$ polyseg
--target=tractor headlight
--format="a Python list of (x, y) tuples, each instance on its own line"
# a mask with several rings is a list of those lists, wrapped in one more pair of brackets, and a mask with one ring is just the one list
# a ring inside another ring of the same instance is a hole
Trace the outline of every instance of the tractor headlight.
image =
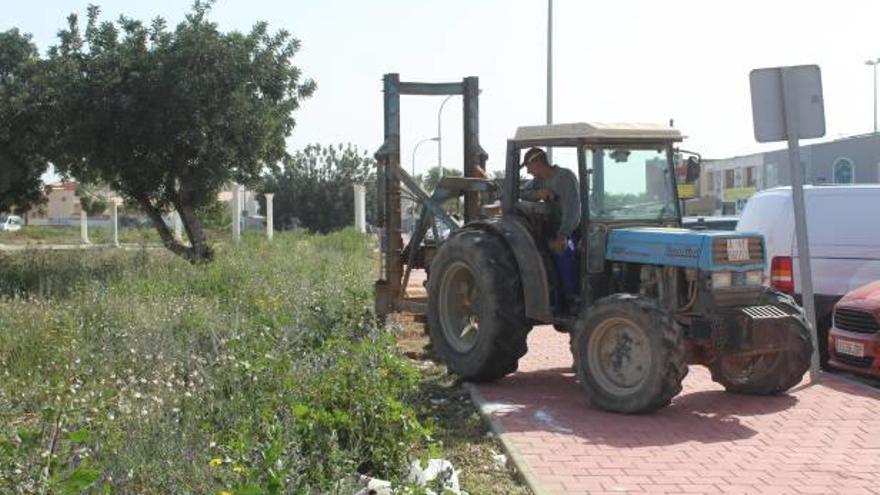
[(763, 284), (763, 275), (764, 275), (762, 270), (755, 270), (751, 271), (746, 271), (746, 284), (750, 286), (755, 286)]
[(732, 272), (715, 272), (711, 274), (712, 289), (718, 289), (729, 288), (732, 284)]

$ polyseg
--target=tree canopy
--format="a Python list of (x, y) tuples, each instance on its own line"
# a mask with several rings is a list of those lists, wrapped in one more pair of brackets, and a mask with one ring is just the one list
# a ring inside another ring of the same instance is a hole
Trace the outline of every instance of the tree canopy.
[(375, 161), (366, 153), (351, 145), (323, 146), (314, 143), (295, 153), (285, 162), (284, 167), (266, 175), (261, 193), (274, 193), (274, 223), (279, 228), (300, 227), (323, 233), (353, 225), (353, 215), (354, 203), (353, 184), (365, 184), (367, 188), (367, 220), (372, 223), (375, 212), (376, 191), (375, 186)]
[[(86, 182), (102, 181), (118, 193), (135, 201), (154, 223), (166, 247), (194, 262), (211, 259), (211, 252), (197, 210), (215, 201), (219, 191), (229, 183), (256, 184), (263, 171), (287, 157), (285, 140), (296, 126), (292, 114), (315, 89), (315, 82), (304, 78), (292, 61), (301, 44), (284, 30), (270, 34), (267, 23), (257, 23), (248, 34), (236, 32), (223, 33), (208, 17), (213, 1), (196, 1), (187, 18), (171, 31), (160, 17), (148, 24), (122, 16), (117, 22), (100, 21), (99, 7), (89, 6), (84, 32), (75, 13), (69, 17), (67, 28), (59, 32), (59, 44), (49, 50), (51, 92), (59, 125), (51, 159), (60, 170)], [(162, 219), (163, 211), (177, 209), (191, 246), (178, 243)]]
[(0, 32), (0, 211), (23, 211), (40, 202), (42, 195), (41, 175), (47, 170), (48, 162), (45, 152), (46, 140), (49, 134), (45, 113), (46, 109), (41, 100), (41, 66), (38, 52), (29, 35), (21, 34), (16, 28), (5, 32)]

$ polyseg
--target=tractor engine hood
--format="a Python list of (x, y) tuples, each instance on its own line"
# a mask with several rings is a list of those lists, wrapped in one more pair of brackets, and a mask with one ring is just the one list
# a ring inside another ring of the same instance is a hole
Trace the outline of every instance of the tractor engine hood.
[(747, 271), (764, 269), (765, 250), (763, 238), (760, 234), (724, 231), (696, 231), (677, 228), (637, 227), (610, 230), (607, 238), (605, 258), (612, 261), (693, 268), (709, 271)]

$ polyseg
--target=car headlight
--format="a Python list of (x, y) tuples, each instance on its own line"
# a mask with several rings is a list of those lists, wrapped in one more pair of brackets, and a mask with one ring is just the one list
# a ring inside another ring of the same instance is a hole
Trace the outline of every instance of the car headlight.
[(746, 284), (750, 286), (763, 285), (763, 275), (764, 275), (762, 270), (755, 270), (746, 272)]
[(714, 289), (727, 288), (731, 287), (732, 283), (732, 272), (714, 272), (711, 276), (712, 288)]

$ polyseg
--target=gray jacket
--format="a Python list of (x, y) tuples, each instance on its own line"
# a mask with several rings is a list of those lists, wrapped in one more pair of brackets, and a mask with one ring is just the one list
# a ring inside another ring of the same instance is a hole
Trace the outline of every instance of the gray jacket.
[(569, 237), (580, 224), (581, 205), (577, 178), (571, 170), (554, 165), (554, 173), (546, 179), (536, 178), (529, 182), (524, 188), (521, 194), (522, 199), (535, 202), (539, 199), (536, 195), (537, 191), (544, 189), (552, 191), (556, 197), (551, 203), (555, 205), (560, 215), (560, 225), (557, 233), (558, 237)]

